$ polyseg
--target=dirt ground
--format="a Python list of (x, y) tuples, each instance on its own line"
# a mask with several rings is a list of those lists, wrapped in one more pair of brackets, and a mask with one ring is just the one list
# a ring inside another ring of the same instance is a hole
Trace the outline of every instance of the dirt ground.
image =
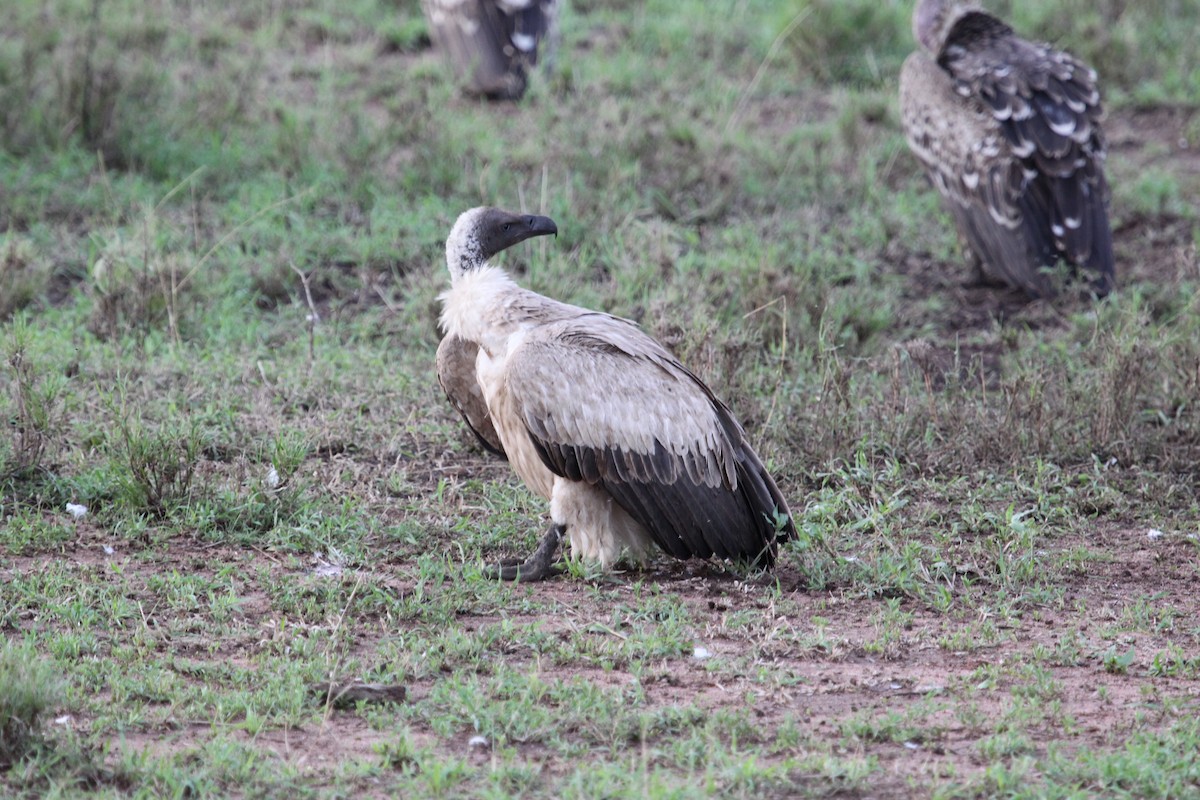
[[(1171, 714), (1200, 713), (1200, 680), (1177, 677), (1159, 680), (1147, 674), (1147, 659), (1180, 638), (1177, 630), (1159, 634), (1111, 632), (1136, 600), (1167, 599), (1181, 613), (1173, 624), (1194, 630), (1200, 617), (1200, 549), (1186, 533), (1101, 524), (1086, 539), (1053, 541), (1054, 553), (1083, 547), (1112, 557), (1063, 574), (1066, 606), (1087, 611), (1065, 617), (1036, 607), (1001, 628), (997, 643), (956, 652), (939, 642), (984, 618), (959, 619), (903, 599), (899, 609), (912, 615), (901, 636), (880, 651), (876, 623), (882, 600), (846, 596), (840, 591), (807, 592), (801, 574), (785, 568), (775, 574), (792, 611), (780, 613), (766, 580), (746, 584), (705, 564), (660, 562), (659, 568), (636, 574), (620, 573), (604, 582), (606, 600), (586, 581), (563, 577), (530, 588), (541, 606), (567, 610), (541, 622), (541, 629), (565, 638), (586, 628), (594, 636), (623, 636), (622, 630), (590, 623), (611, 618), (611, 592), (632, 596), (637, 578), (681, 598), (697, 621), (696, 646), (707, 651), (707, 658), (667, 658), (641, 678), (648, 706), (697, 706), (703, 709), (744, 708), (749, 694), (759, 695), (753, 711), (764, 730), (773, 730), (790, 721), (834, 743), (847, 741), (845, 726), (851, 719), (882, 720), (917, 712), (913, 725), (920, 733), (912, 740), (877, 722), (881, 735), (856, 738), (858, 750), (840, 755), (876, 758), (881, 768), (868, 791), (847, 796), (906, 797), (916, 786), (969, 776), (991, 763), (979, 754), (979, 741), (1025, 692), (1022, 671), (1008, 667), (1032, 662), (1036, 651), (1077, 653), (1050, 662), (1053, 687), (1029, 687), (1033, 698), (1050, 693), (1069, 729), (1045, 730), (1047, 741), (1100, 750), (1116, 748), (1134, 732), (1169, 723)], [(347, 758), (373, 759), (372, 746), (387, 738), (354, 712), (334, 711), (319, 725), (258, 733), (254, 742), (317, 776)], [(111, 535), (85, 524), (63, 559), (104, 572), (115, 559), (125, 579), (139, 571), (197, 570), (198, 565), (254, 564), (276, 574), (287, 567), (272, 555), (178, 539), (152, 563), (104, 552)], [(496, 655), (524, 668), (537, 664), (544, 681), (585, 679), (607, 687), (630, 682), (631, 673), (541, 663), (519, 652)], [(192, 745), (208, 726), (184, 722), (168, 730), (126, 733), (122, 747), (154, 753)], [(208, 642), (172, 642), (173, 656), (249, 665), (262, 643), (244, 637), (211, 652)], [(705, 667), (741, 658), (751, 646), (758, 655), (754, 665), (779, 675), (779, 687), (763, 698), (761, 681)], [(470, 748), (467, 728), (456, 744), (415, 728), (415, 741), (485, 764), (488, 755)], [(269, 597), (249, 591), (238, 615), (263, 619), (265, 637), (273, 616)], [(536, 744), (519, 744), (523, 758), (552, 773), (564, 768), (554, 754)], [(1126, 673), (1106, 669), (1100, 654), (1134, 649), (1139, 662)], [(412, 591), (412, 579), (382, 563), (383, 584), (401, 595)], [(500, 622), (498, 615), (465, 613), (457, 620), (468, 632)], [(727, 628), (729, 618), (749, 610), (760, 619), (752, 630)], [(431, 678), (407, 684), (409, 702), (421, 701), (434, 683)], [(819, 649), (800, 643), (817, 631), (812, 618), (822, 618), (827, 641)], [(12, 566), (17, 573), (39, 569), (38, 558), (18, 558)], [(374, 645), (367, 619), (357, 645), (367, 651)], [(1045, 756), (1045, 742), (1032, 741), (1025, 753)], [(513, 623), (532, 623), (534, 616), (508, 613)], [(87, 718), (74, 718), (69, 724), (85, 728)], [(144, 599), (153, 616), (153, 596)]]
[[(979, 738), (1021, 695), (1021, 672), (1004, 666), (1031, 662), (1036, 651), (1078, 650), (1079, 657), (1050, 667), (1061, 719), (1074, 722), (1068, 730), (1046, 730), (1046, 741), (1069, 742), (1076, 748), (1112, 749), (1149, 722), (1154, 727), (1181, 707), (1200, 715), (1200, 680), (1182, 677), (1161, 681), (1147, 674), (1146, 660), (1180, 638), (1169, 633), (1112, 633), (1124, 612), (1138, 600), (1168, 599), (1181, 613), (1174, 624), (1195, 632), (1200, 620), (1200, 552), (1194, 527), (1153, 536), (1147, 524), (1100, 521), (1084, 540), (1053, 539), (1046, 557), (1084, 547), (1109, 557), (1063, 575), (1066, 606), (1087, 611), (1067, 618), (1035, 607), (1000, 631), (997, 643), (958, 652), (939, 643), (984, 618), (958, 619), (903, 598), (899, 609), (913, 616), (900, 637), (881, 652), (875, 647), (880, 599), (854, 597), (840, 591), (808, 592), (800, 574), (785, 568), (775, 574), (791, 604), (788, 614), (777, 610), (767, 582), (746, 584), (705, 565), (665, 563), (645, 574), (615, 576), (605, 590), (631, 593), (637, 577), (681, 598), (702, 626), (695, 641), (710, 657), (665, 659), (643, 683), (648, 704), (658, 706), (695, 704), (705, 709), (745, 708), (747, 694), (761, 691), (761, 682), (706, 668), (709, 663), (740, 658), (748, 647), (746, 630), (731, 632), (726, 623), (737, 612), (753, 611), (761, 619), (752, 635), (760, 666), (789, 679), (754, 708), (765, 730), (793, 720), (837, 743), (847, 740), (843, 727), (850, 718), (880, 718), (921, 708), (920, 731), (936, 730), (939, 736), (920, 740), (858, 738), (859, 755), (877, 758), (885, 777), (856, 797), (909, 797), (912, 787), (972, 775), (991, 762), (979, 755)], [(1019, 319), (1025, 325), (1054, 325), (1059, 312), (999, 290), (965, 287), (967, 267), (950, 271), (915, 253), (886, 253), (891, 266), (910, 278), (911, 293), (943, 292), (954, 312), (939, 323), (945, 338), (934, 346), (950, 349), (965, 336), (987, 332), (1001, 320)], [(1200, 143), (1185, 139), (1192, 115), (1175, 109), (1146, 109), (1117, 114), (1109, 121), (1110, 164), (1125, 160), (1119, 171), (1130, 177), (1151, 166), (1169, 169), (1186, 188), (1200, 186)], [(1122, 282), (1152, 282), (1197, 267), (1192, 223), (1176, 217), (1135, 216), (1120, 220), (1116, 230)], [(381, 735), (354, 713), (334, 712), (321, 725), (259, 734), (255, 741), (296, 765), (320, 773), (348, 757), (370, 758)], [(152, 563), (123, 558), (125, 576), (136, 570), (196, 570), (198, 565), (259, 562), (273, 575), (288, 568), (272, 555), (180, 539)], [(562, 576), (527, 590), (570, 613), (543, 620), (543, 629), (564, 636), (609, 613), (588, 582)], [(452, 472), (504, 479), (508, 468), (475, 454), (471, 463), (445, 464), (406, 476), (411, 484), (434, 493), (439, 479)], [(110, 535), (85, 523), (62, 557), (70, 563), (102, 568), (113, 558), (102, 549)], [(157, 750), (186, 745), (193, 737), (186, 728), (125, 736), (124, 748)], [(418, 741), (484, 762), (488, 753), (468, 747), (468, 730), (455, 745), (416, 729)], [(330, 470), (346, 468), (384, 475), (393, 467), (386, 458), (364, 465), (357, 454), (332, 455)], [(233, 663), (250, 663), (255, 641), (224, 644), (216, 655)], [(270, 620), (270, 597), (250, 593), (238, 613)], [(1100, 654), (1135, 650), (1138, 669), (1106, 669)], [(521, 745), (523, 756), (550, 772), (564, 767), (537, 745)], [(822, 617), (829, 645), (821, 650), (797, 643), (816, 632), (811, 618)], [(579, 678), (580, 668), (541, 664), (546, 680)], [(590, 671), (585, 677), (599, 684), (629, 682), (629, 672)], [(498, 617), (466, 613), (457, 620), (468, 631), (498, 622)], [(399, 567), (382, 581), (400, 593), (412, 589)], [(434, 682), (418, 680), (406, 686), (410, 701), (421, 701)], [(40, 559), (15, 558), (11, 568), (19, 573), (38, 569)], [(1046, 755), (1046, 742), (1033, 741), (1031, 755)], [(985, 359), (994, 345), (985, 340), (975, 346)], [(592, 636), (622, 636), (621, 630), (596, 630)], [(366, 629), (358, 638), (364, 650), (373, 644)], [(178, 656), (187, 657), (187, 643), (178, 643)], [(984, 680), (991, 691), (971, 691)], [(509, 615), (518, 624), (534, 618)], [(517, 663), (528, 655), (505, 655)], [(968, 696), (971, 715), (961, 713)]]

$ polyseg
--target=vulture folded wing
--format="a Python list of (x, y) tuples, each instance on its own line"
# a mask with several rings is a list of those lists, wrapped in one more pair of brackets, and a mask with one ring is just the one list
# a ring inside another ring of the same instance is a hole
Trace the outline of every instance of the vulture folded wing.
[(462, 415), (463, 419), (485, 449), (503, 458), (507, 458), (498, 434), (492, 422), (482, 390), (476, 377), (477, 344), (449, 334), (440, 343), (436, 356), (436, 364), (439, 382), (454, 408)]
[[(776, 514), (789, 514), (785, 500), (727, 408), (670, 354), (631, 323), (601, 314), (590, 314), (582, 324), (578, 320), (547, 326), (528, 338), (508, 357), (508, 391), (544, 464), (558, 476), (603, 486), (620, 506), (641, 524), (661, 548), (675, 557), (745, 558), (766, 565), (773, 561), (777, 539)], [(778, 538), (786, 538), (793, 530), (789, 515)]]
[(557, 38), (558, 0), (496, 0), (497, 5), (505, 15), (505, 34), (515, 51), (514, 56), (529, 66), (537, 65), (540, 50), (544, 61), (552, 60)]
[(548, 47), (553, 43), (557, 17), (557, 0), (422, 0), (422, 6), (429, 21), (432, 38), (473, 92), (495, 99), (518, 99), (526, 89), (528, 70), (537, 63), (539, 46)]
[(939, 191), (970, 248), (994, 272), (1010, 284), (1039, 295), (1051, 290), (1046, 276), (1030, 265), (1054, 263), (1054, 253), (1046, 212), (1038, 207), (1040, 194), (1026, 191), (1025, 174), (1019, 162), (1008, 155), (1008, 148), (989, 113), (962, 100), (948, 75), (925, 52), (913, 52), (903, 65), (900, 82), (902, 118), (909, 146), (926, 168), (931, 181)]
[[(1005, 23), (981, 11), (965, 14), (949, 32), (937, 62), (950, 76), (959, 96), (976, 101), (994, 120), (1020, 170), (1005, 178), (1017, 183), (1021, 206), (1022, 230), (1030, 237), (1029, 248), (1036, 253), (1062, 254), (1069, 263), (1090, 272), (1095, 290), (1104, 295), (1113, 286), (1114, 260), (1107, 213), (1108, 191), (1103, 172), (1104, 144), (1099, 125), (1103, 115), (1095, 72), (1065, 52), (1020, 38)], [(1031, 224), (1023, 217), (1036, 213), (1040, 218)], [(1054, 259), (1036, 262), (1048, 267)]]
[[(973, 251), (1009, 285), (1022, 288), (1033, 297), (1051, 296), (1055, 291), (1055, 284), (1050, 271), (1039, 265), (1053, 265), (1057, 259), (1049, 224), (1045, 198), (1042, 192), (1029, 190), (1019, 194), (997, 190), (977, 194), (974, 202), (949, 204), (957, 226)], [(996, 166), (987, 177), (992, 187), (1012, 186), (1017, 181), (1011, 175), (1014, 170)]]

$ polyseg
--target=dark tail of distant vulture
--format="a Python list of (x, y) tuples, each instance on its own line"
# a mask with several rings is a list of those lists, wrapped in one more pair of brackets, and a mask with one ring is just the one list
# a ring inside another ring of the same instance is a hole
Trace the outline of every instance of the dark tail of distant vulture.
[(430, 26), (431, 38), (455, 71), (467, 92), (494, 100), (515, 100), (522, 96), (527, 86), (529, 73), (541, 57), (544, 63), (552, 57), (557, 37), (558, 0), (422, 0), (421, 4)]

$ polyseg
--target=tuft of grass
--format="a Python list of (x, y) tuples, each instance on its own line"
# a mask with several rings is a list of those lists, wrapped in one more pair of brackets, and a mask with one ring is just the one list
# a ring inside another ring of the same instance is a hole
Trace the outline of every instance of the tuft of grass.
[(192, 497), (194, 476), (205, 443), (202, 431), (196, 418), (170, 413), (158, 423), (145, 419), (130, 405), (126, 396), (121, 393), (119, 403), (113, 406), (115, 431), (109, 441), (110, 450), (123, 469), (126, 477), (126, 500), (131, 508), (149, 511), (156, 516), (165, 517)]
[(106, 233), (92, 232), (98, 254), (88, 272), (88, 291), (94, 301), (89, 328), (99, 338), (110, 340), (135, 332), (145, 332), (164, 327), (174, 339), (179, 340), (180, 311), (192, 265), (190, 259), (179, 252), (162, 230), (162, 222), (156, 210), (146, 210), (140, 223), (132, 232), (116, 230)]
[(0, 647), (0, 773), (34, 751), (43, 743), (42, 726), (46, 714), (62, 704), (64, 695), (60, 672), (31, 646), (8, 639)]
[(5, 479), (30, 476), (41, 468), (62, 423), (65, 382), (64, 376), (44, 370), (33, 347), (33, 337), (27, 318), (19, 317), (13, 321), (5, 342), (3, 370), (0, 374), (7, 384), (7, 406), (12, 417), (7, 457), (0, 450), (0, 477)]
[(1196, 213), (1194, 207), (1182, 197), (1180, 183), (1175, 175), (1161, 168), (1148, 168), (1130, 183), (1121, 185), (1118, 190), (1123, 194), (1126, 203), (1134, 212), (1148, 216), (1158, 216), (1169, 215), (1191, 217)]
[(16, 312), (41, 300), (49, 286), (52, 270), (31, 239), (10, 230), (0, 244), (0, 321), (6, 320)]
[(795, 17), (799, 20), (786, 41), (802, 75), (818, 82), (847, 83), (858, 86), (881, 86), (893, 80), (912, 45), (908, 22), (911, 11), (911, 4), (888, 0), (882, 2), (822, 0), (806, 0), (795, 6)]

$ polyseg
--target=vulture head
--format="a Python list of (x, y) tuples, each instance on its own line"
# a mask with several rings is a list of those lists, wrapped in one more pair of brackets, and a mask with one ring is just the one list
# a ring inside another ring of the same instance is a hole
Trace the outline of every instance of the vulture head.
[(950, 30), (956, 22), (968, 13), (981, 11), (980, 7), (972, 3), (965, 3), (954, 0), (918, 0), (913, 12), (912, 25), (914, 39), (929, 52), (936, 56), (940, 54)]
[(492, 207), (477, 207), (464, 212), (459, 216), (446, 241), (447, 263), (453, 279), (465, 274), (482, 266), (492, 257), (517, 243), (536, 236), (557, 234), (556, 223), (546, 216), (516, 214)]

